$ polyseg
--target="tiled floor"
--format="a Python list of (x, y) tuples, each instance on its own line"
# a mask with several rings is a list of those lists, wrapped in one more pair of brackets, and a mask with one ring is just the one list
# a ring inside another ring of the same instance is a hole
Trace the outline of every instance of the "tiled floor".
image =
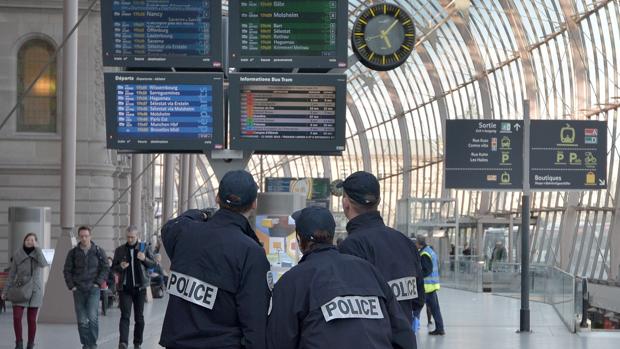
[[(38, 329), (35, 349), (81, 349), (77, 329), (77, 325), (61, 325), (39, 324)], [(156, 343), (158, 343), (167, 301), (159, 299), (145, 306), (145, 314), (146, 326), (144, 335), (145, 341), (143, 345), (144, 349), (162, 348)], [(118, 325), (120, 317), (120, 310), (116, 307), (109, 310), (106, 316), (99, 315), (99, 334), (98, 349), (117, 349), (119, 336), (118, 331)], [(12, 316), (10, 310), (9, 313), (4, 313), (0, 314), (0, 349), (14, 349), (14, 333), (12, 327)], [(24, 327), (24, 336), (28, 330)], [(132, 332), (130, 332), (130, 343), (132, 339)]]
[[(488, 294), (459, 291), (443, 288), (439, 294), (439, 298), (447, 334), (441, 337), (428, 336), (425, 331), (420, 333), (418, 340), (418, 348), (475, 349), (481, 348), (496, 349), (563, 349), (584, 348), (603, 349), (620, 348), (620, 333), (587, 333), (571, 334), (550, 305), (530, 302), (532, 334), (516, 334), (519, 324), (520, 300)], [(422, 329), (426, 330), (426, 318), (423, 314)]]
[[(515, 334), (519, 321), (519, 301), (515, 299), (448, 289), (442, 289), (439, 294), (447, 335), (442, 337), (431, 337), (427, 335), (426, 319), (423, 314), (422, 329), (418, 339), (418, 348), (475, 349), (481, 348), (498, 349), (571, 349), (575, 348), (612, 349), (620, 349), (620, 333), (582, 333), (575, 335), (568, 332), (551, 306), (538, 303), (531, 303), (531, 321), (533, 333), (527, 334)], [(76, 326), (39, 324), (36, 349), (80, 349)], [(157, 300), (146, 306), (145, 315), (147, 322), (144, 349), (160, 349), (158, 342), (166, 304), (166, 300)], [(118, 322), (120, 315), (119, 309), (113, 309), (106, 317), (100, 316), (100, 334), (99, 349), (116, 349), (118, 344)], [(0, 349), (13, 349), (13, 332), (10, 312), (0, 314)]]

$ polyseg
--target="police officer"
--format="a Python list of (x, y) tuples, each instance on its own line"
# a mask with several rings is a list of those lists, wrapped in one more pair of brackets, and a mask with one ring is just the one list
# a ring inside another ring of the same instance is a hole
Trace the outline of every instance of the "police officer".
[(424, 304), (424, 289), (419, 254), (414, 243), (403, 234), (385, 225), (378, 209), (380, 201), (380, 185), (375, 176), (367, 172), (360, 171), (352, 174), (343, 182), (339, 186), (343, 188), (343, 197), (342, 202), (345, 215), (349, 220), (346, 229), (349, 235), (342, 243), (338, 249), (343, 253), (354, 255), (367, 260), (377, 268), (383, 277), (388, 282), (407, 317), (412, 320), (412, 314), (418, 314)]
[(374, 348), (415, 348), (415, 337), (391, 290), (385, 281), (371, 264), (357, 257), (340, 254), (333, 245), (335, 226), (334, 218), (326, 208), (309, 207), (292, 214), (295, 220), (297, 237), (303, 257), (299, 264), (283, 275), (274, 288), (271, 312), (268, 323), (267, 340), (269, 349), (292, 349), (299, 348), (310, 349), (343, 348), (367, 349)]
[(270, 293), (266, 278), (270, 265), (255, 233), (250, 226), (248, 218), (256, 207), (257, 185), (251, 175), (244, 171), (230, 171), (221, 179), (217, 200), (220, 208), (210, 219), (204, 211), (192, 210), (169, 222), (161, 229), (164, 246), (171, 260), (171, 271), (167, 287), (170, 296), (159, 344), (167, 348), (182, 349), (222, 348), (231, 349), (265, 349), (265, 332)]
[(435, 330), (428, 333), (431, 335), (444, 335), (445, 333), (444, 326), (437, 295), (437, 292), (440, 288), (438, 258), (434, 250), (426, 244), (426, 237), (422, 235), (417, 235), (416, 240), (416, 245), (420, 250), (420, 254), (422, 269), (424, 277), (425, 300), (427, 306), (435, 320)]

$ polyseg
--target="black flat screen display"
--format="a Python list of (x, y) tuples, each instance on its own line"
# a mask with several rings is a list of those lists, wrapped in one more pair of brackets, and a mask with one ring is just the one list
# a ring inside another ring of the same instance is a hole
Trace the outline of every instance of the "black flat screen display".
[(224, 142), (223, 73), (105, 73), (107, 147), (113, 149), (147, 152), (175, 152), (182, 153), (201, 152), (207, 149), (221, 149)]
[(276, 74), (238, 73), (230, 75), (230, 137), (232, 149), (252, 150), (264, 153), (315, 154), (319, 155), (339, 153), (345, 149), (346, 102), (346, 76), (333, 74)]
[(211, 0), (101, 0), (103, 59), (104, 66), (137, 67), (222, 68), (222, 18), (221, 1)]
[(348, 35), (347, 22), (348, 16), (347, 1), (333, 0), (288, 0), (272, 1), (250, 0), (230, 0), (229, 5), (230, 51), (230, 66), (236, 68), (347, 68)]

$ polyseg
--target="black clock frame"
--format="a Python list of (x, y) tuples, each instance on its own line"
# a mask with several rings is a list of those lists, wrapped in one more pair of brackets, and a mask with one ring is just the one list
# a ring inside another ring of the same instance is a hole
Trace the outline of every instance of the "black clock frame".
[[(398, 5), (390, 3), (381, 3), (370, 6), (363, 11), (354, 22), (353, 29), (351, 35), (351, 44), (355, 55), (362, 64), (371, 69), (378, 71), (388, 71), (396, 68), (403, 64), (409, 57), (415, 48), (415, 28), (413, 19), (405, 9)], [(365, 28), (370, 19), (379, 15), (387, 15), (399, 19), (399, 23), (404, 27), (405, 33), (405, 38), (399, 50), (394, 53), (395, 57), (376, 54), (368, 47), (365, 37)], [(380, 57), (381, 61), (372, 61), (376, 57)]]

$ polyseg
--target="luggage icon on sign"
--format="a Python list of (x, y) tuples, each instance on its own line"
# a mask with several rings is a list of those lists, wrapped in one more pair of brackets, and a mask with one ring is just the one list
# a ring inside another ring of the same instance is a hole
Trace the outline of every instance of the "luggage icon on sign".
[(596, 183), (596, 176), (594, 172), (590, 171), (586, 174), (586, 185), (595, 185)]

